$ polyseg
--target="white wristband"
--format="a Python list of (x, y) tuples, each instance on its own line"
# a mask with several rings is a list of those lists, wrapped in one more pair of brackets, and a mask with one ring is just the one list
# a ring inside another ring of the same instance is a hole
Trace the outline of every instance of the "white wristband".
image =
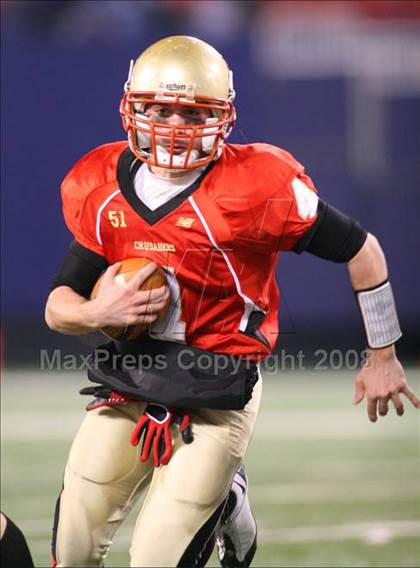
[(372, 289), (361, 291), (355, 291), (357, 299), (364, 323), (368, 346), (375, 349), (386, 347), (396, 342), (402, 335), (399, 323), (394, 299), (390, 282), (388, 281)]

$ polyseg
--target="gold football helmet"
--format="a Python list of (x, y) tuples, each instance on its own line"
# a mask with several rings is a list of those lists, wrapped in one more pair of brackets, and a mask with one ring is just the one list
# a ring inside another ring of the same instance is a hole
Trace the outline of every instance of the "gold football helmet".
[[(141, 54), (135, 63), (131, 62), (128, 79), (125, 86), (120, 108), (124, 128), (127, 132), (130, 148), (137, 157), (151, 165), (176, 170), (189, 169), (204, 166), (221, 155), (223, 141), (229, 136), (235, 121), (234, 95), (232, 74), (221, 54), (208, 44), (196, 38), (185, 36), (171, 36), (163, 39), (152, 45)], [(201, 124), (192, 124), (172, 125), (161, 122), (153, 122), (146, 113), (147, 106), (153, 104), (204, 108), (209, 110), (209, 117)], [(179, 147), (186, 148), (183, 152), (179, 152)], [(164, 140), (165, 144), (159, 144), (159, 140)]]

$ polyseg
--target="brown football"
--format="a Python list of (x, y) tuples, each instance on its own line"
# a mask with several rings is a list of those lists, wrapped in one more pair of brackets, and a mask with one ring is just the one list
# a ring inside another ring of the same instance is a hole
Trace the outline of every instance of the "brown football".
[[(128, 341), (147, 334), (150, 328), (150, 323), (139, 323), (141, 324), (123, 326), (119, 327), (109, 326), (103, 327), (100, 331), (112, 339), (123, 341)], [(121, 265), (115, 278), (116, 282), (122, 284), (128, 282), (141, 269), (152, 262), (149, 258), (130, 258), (121, 262)], [(165, 273), (159, 266), (147, 279), (140, 287), (139, 290), (149, 290), (160, 287), (167, 284)], [(91, 297), (93, 300), (97, 295), (103, 278), (103, 274), (96, 283), (92, 292)], [(168, 301), (160, 313), (158, 319), (162, 318), (167, 312), (169, 305), (169, 298)]]

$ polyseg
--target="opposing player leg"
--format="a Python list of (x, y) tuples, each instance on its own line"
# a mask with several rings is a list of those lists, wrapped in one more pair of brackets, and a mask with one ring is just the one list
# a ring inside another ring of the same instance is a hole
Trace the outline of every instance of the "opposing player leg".
[(175, 443), (173, 455), (168, 465), (155, 470), (151, 485), (136, 524), (131, 547), (131, 566), (139, 567), (182, 566), (201, 566), (200, 557), (213, 533), (222, 511), (237, 468), (242, 461), (253, 432), (260, 402), (261, 380), (254, 388), (253, 398), (242, 411), (226, 411), (202, 410), (191, 414), (194, 438), (193, 443), (187, 445), (182, 442), (178, 432), (174, 432)]
[(10, 568), (33, 568), (34, 566), (31, 554), (25, 537), (20, 528), (10, 519), (0, 512), (0, 566)]
[(139, 403), (130, 403), (117, 407), (102, 407), (88, 412), (74, 440), (66, 467), (62, 492), (57, 503), (53, 537), (53, 557), (58, 567), (75, 567), (102, 566), (115, 532), (130, 510), (143, 485), (147, 482), (152, 468), (149, 463), (144, 464), (139, 461), (137, 449), (130, 446), (130, 436), (133, 428), (146, 405)]

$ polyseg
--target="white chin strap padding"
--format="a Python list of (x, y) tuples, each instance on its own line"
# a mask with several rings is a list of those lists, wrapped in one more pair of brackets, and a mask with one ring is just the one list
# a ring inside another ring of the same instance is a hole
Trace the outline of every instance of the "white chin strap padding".
[[(218, 129), (217, 127), (215, 128), (207, 128), (203, 129), (203, 137), (201, 138), (202, 142), (202, 148), (205, 153), (210, 154), (213, 149), (216, 140), (216, 136)], [(206, 125), (216, 124), (218, 122), (218, 118), (212, 117), (206, 119)]]
[[(177, 155), (173, 155), (172, 160), (172, 166), (182, 166), (191, 164), (199, 159), (199, 152), (195, 149), (191, 150), (187, 164), (185, 162), (186, 152)], [(165, 165), (170, 165), (170, 153), (164, 148), (160, 146), (157, 146), (157, 155), (159, 163)]]
[[(150, 148), (151, 144), (151, 138), (149, 133), (144, 131), (143, 129), (147, 129), (149, 128), (148, 124), (142, 121), (136, 121), (136, 125), (142, 129), (142, 131), (136, 130), (137, 142), (140, 149)], [(135, 116), (145, 120), (149, 120), (149, 118), (144, 114), (137, 112), (136, 111)]]

